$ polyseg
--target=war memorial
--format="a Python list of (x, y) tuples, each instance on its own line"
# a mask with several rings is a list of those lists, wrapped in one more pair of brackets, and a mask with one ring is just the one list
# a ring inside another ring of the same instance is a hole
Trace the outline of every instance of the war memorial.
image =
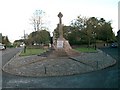
[(57, 76), (72, 75), (81, 74), (89, 72), (98, 71), (96, 70), (101, 70), (110, 66), (114, 65), (116, 62), (117, 61), (110, 56), (101, 51), (102, 50), (97, 49), (97, 52), (93, 53), (84, 53), (76, 51), (70, 46), (69, 41), (66, 40), (63, 36), (63, 28), (62, 19), (63, 15), (60, 11), (58, 15), (59, 21), (58, 26), (59, 36), (56, 41), (54, 39), (52, 46), (50, 50), (40, 55), (36, 55), (20, 57), (19, 54), (21, 53), (19, 53), (6, 64), (4, 65), (2, 69), (6, 72), (11, 74), (23, 76), (29, 76), (38, 77), (43, 76), (41, 77), (50, 76)]

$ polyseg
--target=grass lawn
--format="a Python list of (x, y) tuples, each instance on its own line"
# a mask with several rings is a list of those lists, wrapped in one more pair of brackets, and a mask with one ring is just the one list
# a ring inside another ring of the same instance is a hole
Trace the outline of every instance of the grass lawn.
[[(20, 54), (20, 56), (24, 56), (37, 55), (42, 53), (46, 51), (45, 49), (37, 49), (31, 48), (27, 48), (25, 53), (24, 54), (24, 49)], [(75, 48), (75, 50), (82, 52), (96, 52), (98, 51), (93, 48), (85, 48), (81, 47), (83, 48)]]
[(75, 50), (82, 52), (96, 52), (98, 51), (93, 48), (87, 48), (81, 47), (83, 48), (75, 48)]
[(25, 53), (24, 54), (24, 49), (21, 53), (20, 56), (24, 56), (35, 55), (40, 54), (46, 51), (45, 49), (33, 49), (29, 48), (31, 49), (27, 48)]

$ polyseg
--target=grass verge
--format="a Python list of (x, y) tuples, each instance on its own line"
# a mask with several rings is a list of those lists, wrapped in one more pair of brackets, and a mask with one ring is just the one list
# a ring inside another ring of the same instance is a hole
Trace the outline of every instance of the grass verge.
[(82, 52), (96, 52), (98, 51), (93, 48), (87, 48), (81, 47), (83, 48), (75, 48), (75, 50)]
[(20, 54), (20, 56), (27, 56), (40, 54), (46, 51), (45, 49), (39, 49), (27, 48), (25, 53), (24, 54), (24, 49)]

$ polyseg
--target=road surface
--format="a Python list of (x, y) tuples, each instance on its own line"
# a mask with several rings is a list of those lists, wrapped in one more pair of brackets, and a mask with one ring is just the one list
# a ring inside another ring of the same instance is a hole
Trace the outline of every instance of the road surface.
[[(69, 76), (51, 77), (29, 77), (17, 76), (13, 75), (3, 72), (2, 77), (3, 80), (2, 83), (3, 88), (118, 88), (118, 70), (119, 72), (117, 64), (112, 67), (108, 68), (106, 68), (106, 69), (94, 72), (87, 73), (85, 74)], [(21, 49), (13, 49), (13, 51), (10, 50), (8, 54), (8, 51), (5, 55), (3, 52), (3, 61), (4, 59), (3, 64), (4, 64), (8, 61), (10, 60), (11, 56), (18, 52)], [(117, 57), (116, 53), (117, 55), (117, 49), (113, 48), (112, 49), (110, 48), (106, 48), (102, 49), (102, 50), (111, 55), (118, 61)]]
[(18, 53), (21, 49), (22, 48), (7, 48), (6, 50), (2, 51), (2, 66), (6, 65), (4, 64), (6, 63)]

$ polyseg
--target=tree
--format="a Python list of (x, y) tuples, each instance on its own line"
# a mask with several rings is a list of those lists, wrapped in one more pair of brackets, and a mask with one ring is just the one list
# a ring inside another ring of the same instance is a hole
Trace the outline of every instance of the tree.
[(78, 34), (80, 34), (79, 38), (78, 35), (73, 38), (77, 37), (75, 38), (78, 39), (80, 43), (81, 42), (85, 42), (84, 43), (88, 42), (88, 48), (90, 45), (90, 43), (92, 36), (93, 29), (96, 25), (96, 21), (95, 23), (96, 19), (95, 17), (88, 18), (79, 16), (78, 15), (77, 20), (76, 18), (74, 22), (72, 21), (71, 25), (77, 33)]
[[(115, 36), (112, 30), (111, 24), (110, 20), (109, 22), (106, 22), (104, 18), (101, 18), (99, 19), (95, 17), (91, 17), (89, 18), (78, 16), (77, 19), (73, 20), (71, 24), (71, 25), (73, 28), (72, 33), (75, 33), (70, 35), (74, 35), (73, 36), (73, 37), (73, 39), (75, 39), (70, 41), (74, 41), (78, 42), (80, 39), (80, 43), (82, 41), (84, 41), (84, 43), (88, 42), (88, 46), (89, 48), (90, 44), (94, 42), (93, 38), (98, 40), (102, 40), (107, 42), (107, 43), (115, 40)], [(81, 35), (76, 35), (79, 34)], [(77, 39), (79, 40), (74, 40)], [(72, 36), (69, 36), (71, 37), (72, 37)]]
[(24, 39), (18, 39), (20, 40), (15, 40), (13, 44), (16, 48), (16, 46), (19, 47), (22, 43), (23, 45)]
[[(71, 28), (73, 27), (69, 26), (63, 26), (63, 37), (68, 40), (68, 34), (71, 33)], [(59, 35), (58, 27), (54, 30), (55, 37), (56, 39), (60, 36)]]
[(86, 28), (83, 30), (86, 31), (87, 38), (86, 36), (88, 44), (88, 48), (93, 41), (93, 38), (95, 38), (94, 34), (96, 34), (98, 25), (98, 19), (94, 17), (90, 17), (86, 22)]
[(50, 41), (50, 33), (49, 32), (45, 30), (40, 30), (42, 31), (39, 31), (36, 37), (38, 41), (36, 41), (40, 44), (48, 44)]
[(71, 33), (68, 34), (68, 39), (71, 45), (72, 43), (72, 45), (75, 44), (73, 45), (77, 45), (81, 44), (80, 40), (81, 42), (81, 31), (77, 30), (72, 30)]
[(2, 43), (6, 45), (7, 46), (11, 45), (10, 44), (10, 40), (9, 42), (8, 36), (2, 36)]
[(50, 41), (50, 33), (49, 32), (45, 30), (40, 30), (42, 31), (36, 31), (31, 33), (29, 36), (27, 41), (29, 45), (30, 44), (32, 45), (35, 44), (40, 44), (38, 45), (43, 44), (48, 44)]
[(99, 22), (100, 24), (100, 26), (98, 30), (98, 39), (101, 40), (106, 41), (106, 43), (113, 42), (116, 40), (115, 34), (113, 33), (111, 24), (110, 20), (109, 22), (106, 22), (106, 21), (102, 19), (102, 20), (101, 22), (101, 18)]
[(86, 23), (88, 19), (89, 18), (83, 17), (81, 17), (81, 15), (77, 17), (78, 18), (71, 21), (71, 26), (79, 30), (84, 30), (82, 29), (86, 28)]
[(32, 23), (34, 27), (34, 30), (37, 31), (42, 30), (43, 26), (44, 22), (43, 24), (43, 17), (45, 13), (44, 11), (40, 10), (36, 10), (31, 20)]

